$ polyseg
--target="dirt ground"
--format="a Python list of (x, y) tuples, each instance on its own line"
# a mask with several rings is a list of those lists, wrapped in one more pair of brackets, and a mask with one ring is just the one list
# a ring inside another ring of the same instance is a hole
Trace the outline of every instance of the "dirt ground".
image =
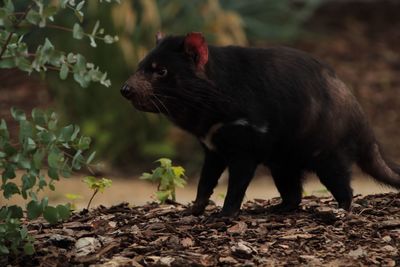
[(0, 259), (0, 265), (25, 266), (175, 266), (359, 266), (400, 266), (400, 194), (391, 193), (363, 197), (355, 197), (352, 212), (348, 213), (335, 208), (336, 203), (330, 198), (310, 196), (305, 198), (299, 211), (285, 214), (272, 214), (267, 210), (271, 205), (277, 203), (278, 199), (266, 200), (258, 199), (245, 203), (241, 215), (233, 220), (215, 218), (214, 214), (220, 209), (214, 205), (209, 205), (205, 215), (198, 217), (184, 215), (186, 206), (178, 204), (170, 205), (160, 205), (153, 203), (133, 207), (126, 202), (109, 208), (102, 206), (89, 212), (85, 210), (74, 214), (69, 221), (52, 226), (41, 219), (27, 223), (29, 231), (35, 238), (36, 254), (31, 257), (7, 258)]

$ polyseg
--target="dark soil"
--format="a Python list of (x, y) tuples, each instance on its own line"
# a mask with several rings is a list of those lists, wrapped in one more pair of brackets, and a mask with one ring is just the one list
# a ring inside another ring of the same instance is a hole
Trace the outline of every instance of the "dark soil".
[(400, 266), (400, 194), (392, 193), (355, 198), (352, 212), (348, 213), (335, 207), (335, 202), (330, 198), (305, 197), (299, 211), (285, 214), (271, 214), (267, 210), (270, 205), (277, 203), (279, 199), (265, 200), (255, 200), (244, 204), (241, 216), (232, 220), (217, 220), (211, 215), (220, 209), (213, 205), (209, 206), (205, 215), (198, 217), (184, 215), (185, 206), (180, 204), (162, 205), (151, 203), (143, 206), (133, 207), (125, 203), (108, 208), (102, 206), (89, 212), (85, 211), (73, 215), (68, 222), (52, 226), (40, 220), (27, 223), (30, 233), (35, 237), (36, 254), (32, 257), (8, 259), (8, 264), (19, 266), (67, 266), (76, 265), (127, 266), (289, 266), (298, 265), (321, 266), (362, 266), (366, 265), (393, 266)]

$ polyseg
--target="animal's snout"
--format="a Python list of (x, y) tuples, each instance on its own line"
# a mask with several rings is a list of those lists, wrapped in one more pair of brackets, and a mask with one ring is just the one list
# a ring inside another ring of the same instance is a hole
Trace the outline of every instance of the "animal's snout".
[(133, 88), (129, 85), (126, 82), (122, 87), (120, 91), (123, 97), (124, 96), (126, 98), (130, 98), (132, 96), (133, 92)]

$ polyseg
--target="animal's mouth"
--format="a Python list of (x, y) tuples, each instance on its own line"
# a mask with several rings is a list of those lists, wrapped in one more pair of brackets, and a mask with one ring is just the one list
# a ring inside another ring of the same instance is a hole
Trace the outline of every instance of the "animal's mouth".
[(126, 83), (125, 83), (121, 89), (121, 93), (123, 97), (130, 101), (135, 108), (141, 111), (147, 112), (160, 113), (161, 111), (155, 101), (155, 100), (154, 98), (153, 100), (151, 95), (144, 94), (134, 90), (133, 88)]
[(161, 113), (161, 109), (159, 105), (157, 103), (156, 99), (151, 96), (144, 96), (142, 95), (140, 96), (132, 94), (129, 98), (127, 98), (137, 110), (144, 111), (144, 112)]
[(149, 101), (138, 101), (134, 99), (132, 99), (130, 100), (133, 106), (138, 110), (146, 112), (160, 113), (160, 110), (158, 110), (156, 105), (153, 102)]

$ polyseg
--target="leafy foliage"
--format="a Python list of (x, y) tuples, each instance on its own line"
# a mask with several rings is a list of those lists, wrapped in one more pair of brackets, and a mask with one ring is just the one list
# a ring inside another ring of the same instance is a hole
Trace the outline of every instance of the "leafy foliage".
[[(108, 44), (118, 41), (118, 37), (107, 34), (97, 21), (90, 33), (86, 33), (80, 24), (83, 22), (84, 14), (82, 10), (86, 1), (65, 0), (48, 2), (44, 0), (26, 1), (23, 4), (19, 1), (3, 0), (3, 4), (0, 8), (0, 44), (2, 44), (0, 55), (0, 68), (12, 68), (16, 67), (29, 73), (36, 72), (43, 73), (49, 70), (55, 70), (59, 72), (59, 77), (64, 80), (71, 74), (76, 82), (83, 87), (87, 87), (90, 82), (98, 82), (107, 87), (111, 85), (110, 81), (107, 77), (107, 73), (101, 71), (92, 63), (88, 63), (83, 55), (71, 52), (67, 53), (56, 49), (50, 39), (46, 38), (43, 43), (36, 46), (27, 42), (25, 36), (31, 33), (38, 29), (48, 28), (71, 32), (74, 39), (82, 39), (86, 37), (90, 40), (90, 44), (93, 48), (97, 46), (96, 40), (100, 40)], [(75, 17), (76, 21), (72, 29), (54, 24), (57, 14), (65, 10), (71, 12)]]
[[(0, 120), (0, 168), (2, 172), (2, 177), (0, 191), (7, 200), (16, 195), (21, 195), (27, 202), (25, 209), (16, 205), (0, 207), (0, 255), (7, 254), (11, 252), (17, 253), (22, 245), (26, 254), (32, 254), (34, 250), (32, 239), (25, 228), (21, 226), (20, 220), (26, 211), (27, 219), (35, 219), (42, 215), (49, 223), (55, 224), (70, 217), (71, 208), (70, 204), (53, 206), (49, 205), (47, 197), (39, 198), (38, 193), (47, 187), (55, 191), (55, 182), (62, 177), (69, 177), (72, 171), (79, 170), (83, 167), (89, 167), (96, 153), (88, 153), (91, 139), (80, 134), (80, 127), (73, 125), (59, 126), (57, 113), (47, 112), (36, 109), (32, 110), (30, 118), (22, 111), (17, 109), (11, 109), (12, 118), (19, 123), (19, 137), (11, 137), (5, 120)], [(43, 37), (40, 33), (43, 29), (54, 29), (67, 32), (76, 40), (83, 39), (89, 40), (91, 47), (96, 47), (99, 40), (104, 43), (108, 44), (116, 42), (119, 37), (108, 35), (97, 20), (90, 32), (86, 32), (83, 26), (85, 0), (71, 0), (49, 1), (44, 0), (22, 1), (2, 0), (0, 4), (0, 68), (17, 68), (28, 73), (39, 72), (43, 77), (48, 70), (56, 70), (60, 79), (67, 79), (70, 74), (81, 87), (86, 87), (92, 82), (97, 82), (107, 87), (111, 85), (106, 73), (102, 71), (92, 63), (88, 62), (83, 55), (73, 52), (67, 52), (57, 49), (47, 34)], [(72, 14), (74, 23), (72, 29), (55, 23), (60, 13), (67, 14)], [(19, 184), (15, 177), (21, 177)]]
[[(7, 200), (16, 195), (20, 195), (28, 202), (25, 208), (28, 219), (35, 219), (42, 215), (50, 223), (54, 224), (66, 219), (70, 216), (70, 204), (54, 206), (49, 206), (47, 197), (39, 198), (38, 193), (47, 187), (55, 191), (54, 183), (62, 177), (69, 177), (73, 171), (79, 170), (84, 166), (89, 167), (95, 153), (88, 153), (91, 139), (80, 134), (80, 127), (73, 125), (59, 126), (57, 113), (36, 109), (32, 110), (30, 118), (22, 111), (12, 108), (11, 112), (13, 119), (19, 123), (19, 134), (17, 142), (10, 135), (5, 121), (1, 119), (0, 128), (0, 168), (3, 170), (0, 191)], [(18, 206), (2, 206), (0, 214), (0, 231), (4, 231), (3, 239), (0, 238), (0, 248), (9, 246), (14, 252), (19, 243), (27, 240), (25, 251), (29, 250), (29, 238), (24, 233), (24, 228), (20, 227), (18, 222), (23, 216), (23, 209)], [(21, 176), (21, 184), (16, 183), (16, 175)], [(9, 245), (3, 241), (8, 239)], [(4, 253), (9, 250), (1, 249)], [(19, 228), (20, 234), (16, 233)], [(21, 239), (17, 240), (19, 235)]]
[(176, 187), (180, 187), (183, 188), (186, 184), (184, 177), (185, 171), (183, 167), (179, 166), (172, 166), (171, 160), (166, 158), (162, 158), (156, 161), (160, 163), (160, 167), (155, 168), (151, 173), (143, 173), (140, 179), (147, 180), (154, 182), (158, 182), (158, 190), (155, 194), (157, 198), (161, 203), (165, 203), (166, 200), (170, 198), (174, 202), (176, 199)]
[(25, 227), (21, 227), (21, 224), (18, 218), (12, 218), (15, 216), (12, 212), (12, 209), (7, 209), (3, 207), (0, 210), (0, 255), (10, 254), (10, 249), (13, 253), (17, 254), (20, 247), (22, 247), (25, 254), (30, 255), (34, 253), (33, 241), (32, 237), (28, 235), (28, 231)]

